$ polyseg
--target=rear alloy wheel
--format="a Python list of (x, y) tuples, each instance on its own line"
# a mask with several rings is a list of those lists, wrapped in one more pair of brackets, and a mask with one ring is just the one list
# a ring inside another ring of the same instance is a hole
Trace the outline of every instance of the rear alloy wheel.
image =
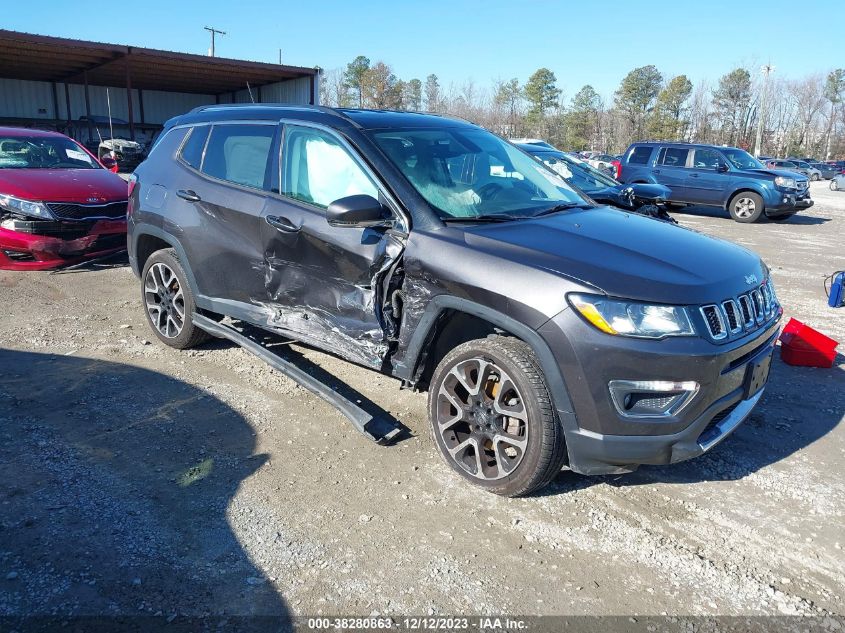
[(752, 223), (757, 221), (762, 217), (764, 210), (763, 200), (758, 194), (751, 192), (740, 192), (733, 197), (730, 202), (728, 207), (731, 217), (736, 221), (742, 223)]
[(500, 495), (515, 496), (527, 494), (547, 484), (562, 468), (566, 455), (562, 428), (558, 421), (539, 365), (530, 347), (516, 339), (500, 336), (463, 343), (447, 354), (435, 370), (429, 394), (429, 405), (433, 435), (444, 459), (454, 470), (473, 483)]
[(152, 254), (146, 262), (143, 274), (142, 299), (149, 324), (158, 338), (167, 345), (179, 349), (185, 349), (196, 345), (209, 338), (208, 334), (193, 324), (192, 319), (196, 306), (183, 269), (173, 249), (163, 249)]

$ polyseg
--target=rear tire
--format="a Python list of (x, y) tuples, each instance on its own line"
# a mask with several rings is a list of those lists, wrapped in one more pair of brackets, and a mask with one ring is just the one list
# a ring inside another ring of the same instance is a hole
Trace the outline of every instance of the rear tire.
[(764, 204), (761, 196), (753, 192), (743, 191), (733, 196), (728, 205), (728, 210), (732, 218), (736, 221), (742, 223), (752, 223), (757, 221), (764, 215)]
[(174, 249), (170, 248), (154, 251), (147, 260), (142, 273), (141, 297), (148, 323), (158, 339), (167, 345), (179, 349), (186, 349), (197, 345), (210, 338), (209, 334), (193, 324), (192, 317), (196, 310), (196, 304), (185, 272)]
[(819, 181), (820, 177), (818, 174), (812, 174), (811, 177), (811, 181), (815, 181), (813, 182)]
[(541, 368), (531, 348), (525, 342), (509, 337), (493, 335), (483, 338), (461, 344), (448, 353), (437, 366), (430, 383), (429, 410), (432, 433), (443, 458), (451, 468), (473, 484), (496, 494), (512, 497), (526, 495), (546, 485), (559, 473), (565, 462), (566, 452), (563, 430), (556, 413)]

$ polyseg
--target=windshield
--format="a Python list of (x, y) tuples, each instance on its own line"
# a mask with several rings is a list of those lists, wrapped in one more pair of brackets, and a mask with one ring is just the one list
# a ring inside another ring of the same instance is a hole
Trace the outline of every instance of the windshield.
[(477, 217), (495, 215), (502, 218), (531, 216), (561, 205), (586, 205), (591, 204), (573, 190), (561, 177), (519, 150), (491, 133), (476, 128), (444, 128), (379, 131), (372, 134), (380, 147), (411, 184), (444, 219)]
[(611, 177), (588, 164), (569, 157), (563, 152), (556, 151), (554, 152), (531, 152), (547, 166), (562, 176), (569, 183), (577, 187), (588, 194), (620, 184)]
[(101, 167), (93, 158), (71, 139), (58, 137), (30, 137), (16, 136), (14, 137), (0, 137), (0, 169), (93, 169)]
[(720, 148), (723, 153), (732, 166), (738, 169), (766, 169), (762, 163), (745, 151), (737, 148)]

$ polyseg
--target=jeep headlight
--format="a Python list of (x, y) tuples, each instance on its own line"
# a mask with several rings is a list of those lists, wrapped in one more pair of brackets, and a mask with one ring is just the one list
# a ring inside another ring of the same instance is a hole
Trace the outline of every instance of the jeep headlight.
[(776, 186), (784, 188), (791, 188), (793, 189), (797, 187), (796, 181), (793, 177), (777, 176), (774, 181)]
[(0, 194), (0, 208), (10, 212), (32, 217), (46, 219), (55, 219), (51, 212), (43, 203), (26, 200), (4, 194)]
[(585, 294), (569, 294), (568, 298), (571, 304), (588, 322), (599, 330), (607, 334), (656, 339), (671, 336), (691, 336), (696, 334), (685, 308), (677, 306), (650, 304)]

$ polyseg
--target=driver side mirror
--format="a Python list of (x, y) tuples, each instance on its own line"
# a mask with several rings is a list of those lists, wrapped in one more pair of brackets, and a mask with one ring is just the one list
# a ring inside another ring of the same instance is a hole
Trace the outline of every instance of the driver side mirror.
[(118, 170), (118, 163), (113, 157), (109, 156), (105, 156), (100, 159), (101, 164), (108, 170), (116, 173)]
[(727, 163), (723, 162), (724, 161), (719, 161), (717, 165), (717, 172), (719, 172), (723, 173), (729, 171), (729, 167), (728, 167)]
[(327, 207), (326, 218), (330, 226), (360, 228), (386, 226), (391, 225), (391, 215), (388, 209), (372, 196), (363, 194), (344, 197), (334, 201)]

